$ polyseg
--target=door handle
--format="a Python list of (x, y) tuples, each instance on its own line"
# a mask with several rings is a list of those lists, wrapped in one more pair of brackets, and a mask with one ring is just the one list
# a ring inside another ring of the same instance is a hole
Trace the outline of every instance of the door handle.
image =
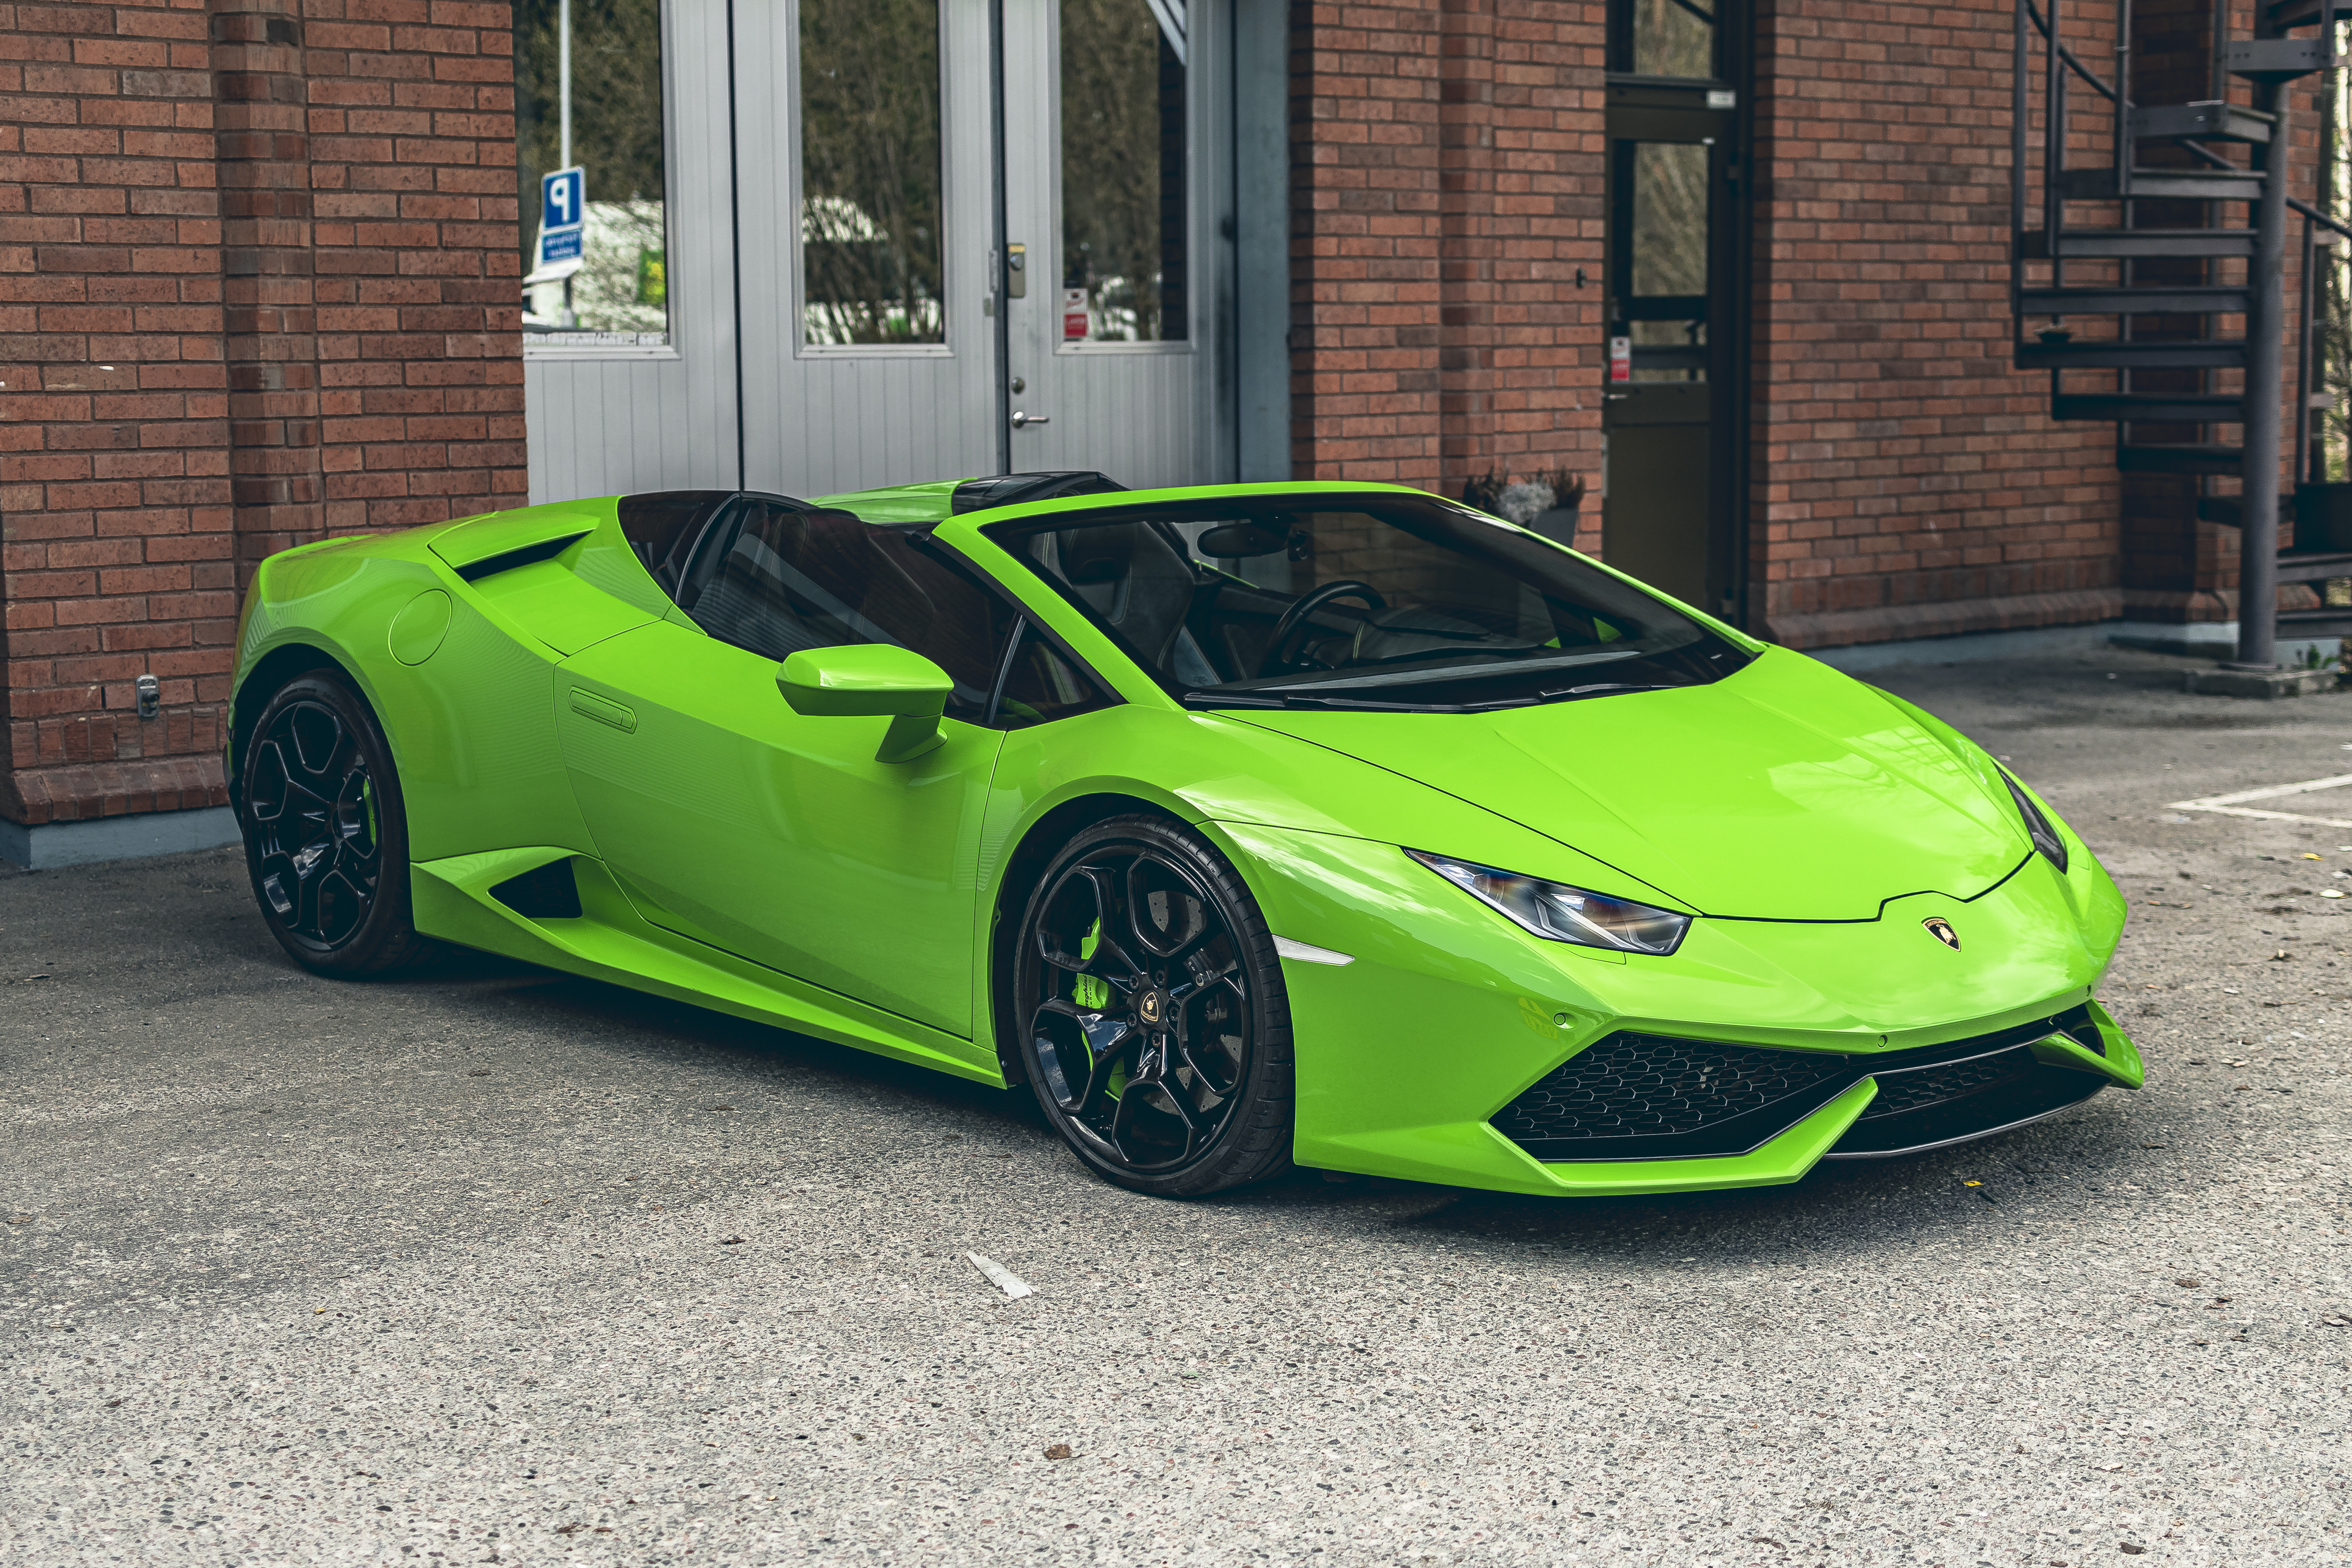
[(626, 733), (635, 733), (637, 722), (634, 710), (627, 706), (578, 687), (572, 687), (570, 693), (570, 707), (573, 712)]
[(1015, 410), (1011, 416), (1011, 423), (1017, 429), (1029, 425), (1045, 425), (1050, 423), (1051, 416), (1033, 415)]
[(1604, 401), (1622, 401), (1630, 397), (1630, 394), (1621, 393), (1604, 393)]

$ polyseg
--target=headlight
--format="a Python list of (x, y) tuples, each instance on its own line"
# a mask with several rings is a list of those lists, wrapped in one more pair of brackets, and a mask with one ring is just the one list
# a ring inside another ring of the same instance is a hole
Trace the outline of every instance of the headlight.
[(2062, 839), (2052, 825), (2023, 789), (2006, 771), (2001, 770), (2001, 778), (2020, 812), (2033, 845), (2063, 875), (2068, 869), (2068, 853)]
[(1674, 952), (1688, 928), (1692, 917), (1479, 864), (1408, 849), (1407, 854), (1541, 939), (1616, 951), (1662, 955)]

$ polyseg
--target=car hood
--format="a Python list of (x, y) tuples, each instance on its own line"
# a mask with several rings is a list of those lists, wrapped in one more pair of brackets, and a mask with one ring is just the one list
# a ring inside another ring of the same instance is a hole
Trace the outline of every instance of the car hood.
[[(1769, 648), (1740, 671), (1709, 685), (1469, 714), (1247, 710), (1229, 715), (1330, 749), (1432, 786), (1549, 837), (1709, 916), (1786, 921), (1873, 921), (1886, 900), (1927, 890), (1968, 900), (2001, 882), (2031, 851), (2031, 843), (2000, 783), (1965, 744), (1939, 735), (1879, 692), (1799, 653)], [(1444, 854), (1446, 843), (1409, 846)]]

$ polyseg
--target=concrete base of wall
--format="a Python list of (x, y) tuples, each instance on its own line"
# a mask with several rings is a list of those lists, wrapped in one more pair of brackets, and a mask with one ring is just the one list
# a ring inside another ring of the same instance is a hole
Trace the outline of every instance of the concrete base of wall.
[(2184, 689), (2189, 693), (2266, 700), (2274, 700), (2336, 690), (2340, 687), (2337, 673), (2331, 669), (2239, 670), (2217, 667), (2185, 671)]
[[(2057, 654), (2093, 651), (2112, 645), (2155, 652), (2221, 660), (2234, 656), (2238, 629), (2236, 621), (2180, 624), (2121, 620), (2064, 626), (1975, 633), (1806, 650), (1812, 657), (1851, 674), (1902, 665), (1954, 663), (1993, 658), (2045, 657)], [(2280, 664), (2300, 667), (2314, 652), (2325, 658), (2339, 652), (2339, 637), (2281, 638), (2276, 647)]]
[(37, 872), (69, 866), (217, 847), (239, 842), (241, 835), (233, 811), (226, 806), (201, 809), (144, 813), (87, 820), (52, 823), (32, 827), (0, 819), (0, 858)]
[(2006, 658), (2028, 658), (2091, 650), (2104, 647), (2115, 621), (2074, 626), (1982, 632), (1807, 650), (1811, 656), (1841, 670), (1854, 673), (1902, 665), (1948, 663)]
[[(2234, 658), (2239, 628), (2237, 621), (2178, 624), (2126, 621), (2110, 624), (2108, 639), (2118, 645), (2151, 651), (2219, 659)], [(2282, 665), (2302, 665), (2315, 654), (2323, 658), (2337, 655), (2342, 638), (2334, 636), (2314, 638), (2280, 637), (2276, 644), (2276, 658)]]

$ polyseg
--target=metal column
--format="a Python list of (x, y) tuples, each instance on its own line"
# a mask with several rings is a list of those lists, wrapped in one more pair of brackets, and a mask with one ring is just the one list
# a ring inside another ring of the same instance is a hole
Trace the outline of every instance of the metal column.
[(2263, 158), (2265, 179), (2256, 205), (2255, 248), (2248, 274), (2247, 358), (2242, 397), (2243, 469), (2237, 668), (2264, 669), (2275, 668), (2276, 601), (2280, 470), (2280, 408), (2283, 374), (2284, 286), (2287, 172), (2291, 142), (2291, 94), (2282, 87), (2265, 89), (2276, 120)]

